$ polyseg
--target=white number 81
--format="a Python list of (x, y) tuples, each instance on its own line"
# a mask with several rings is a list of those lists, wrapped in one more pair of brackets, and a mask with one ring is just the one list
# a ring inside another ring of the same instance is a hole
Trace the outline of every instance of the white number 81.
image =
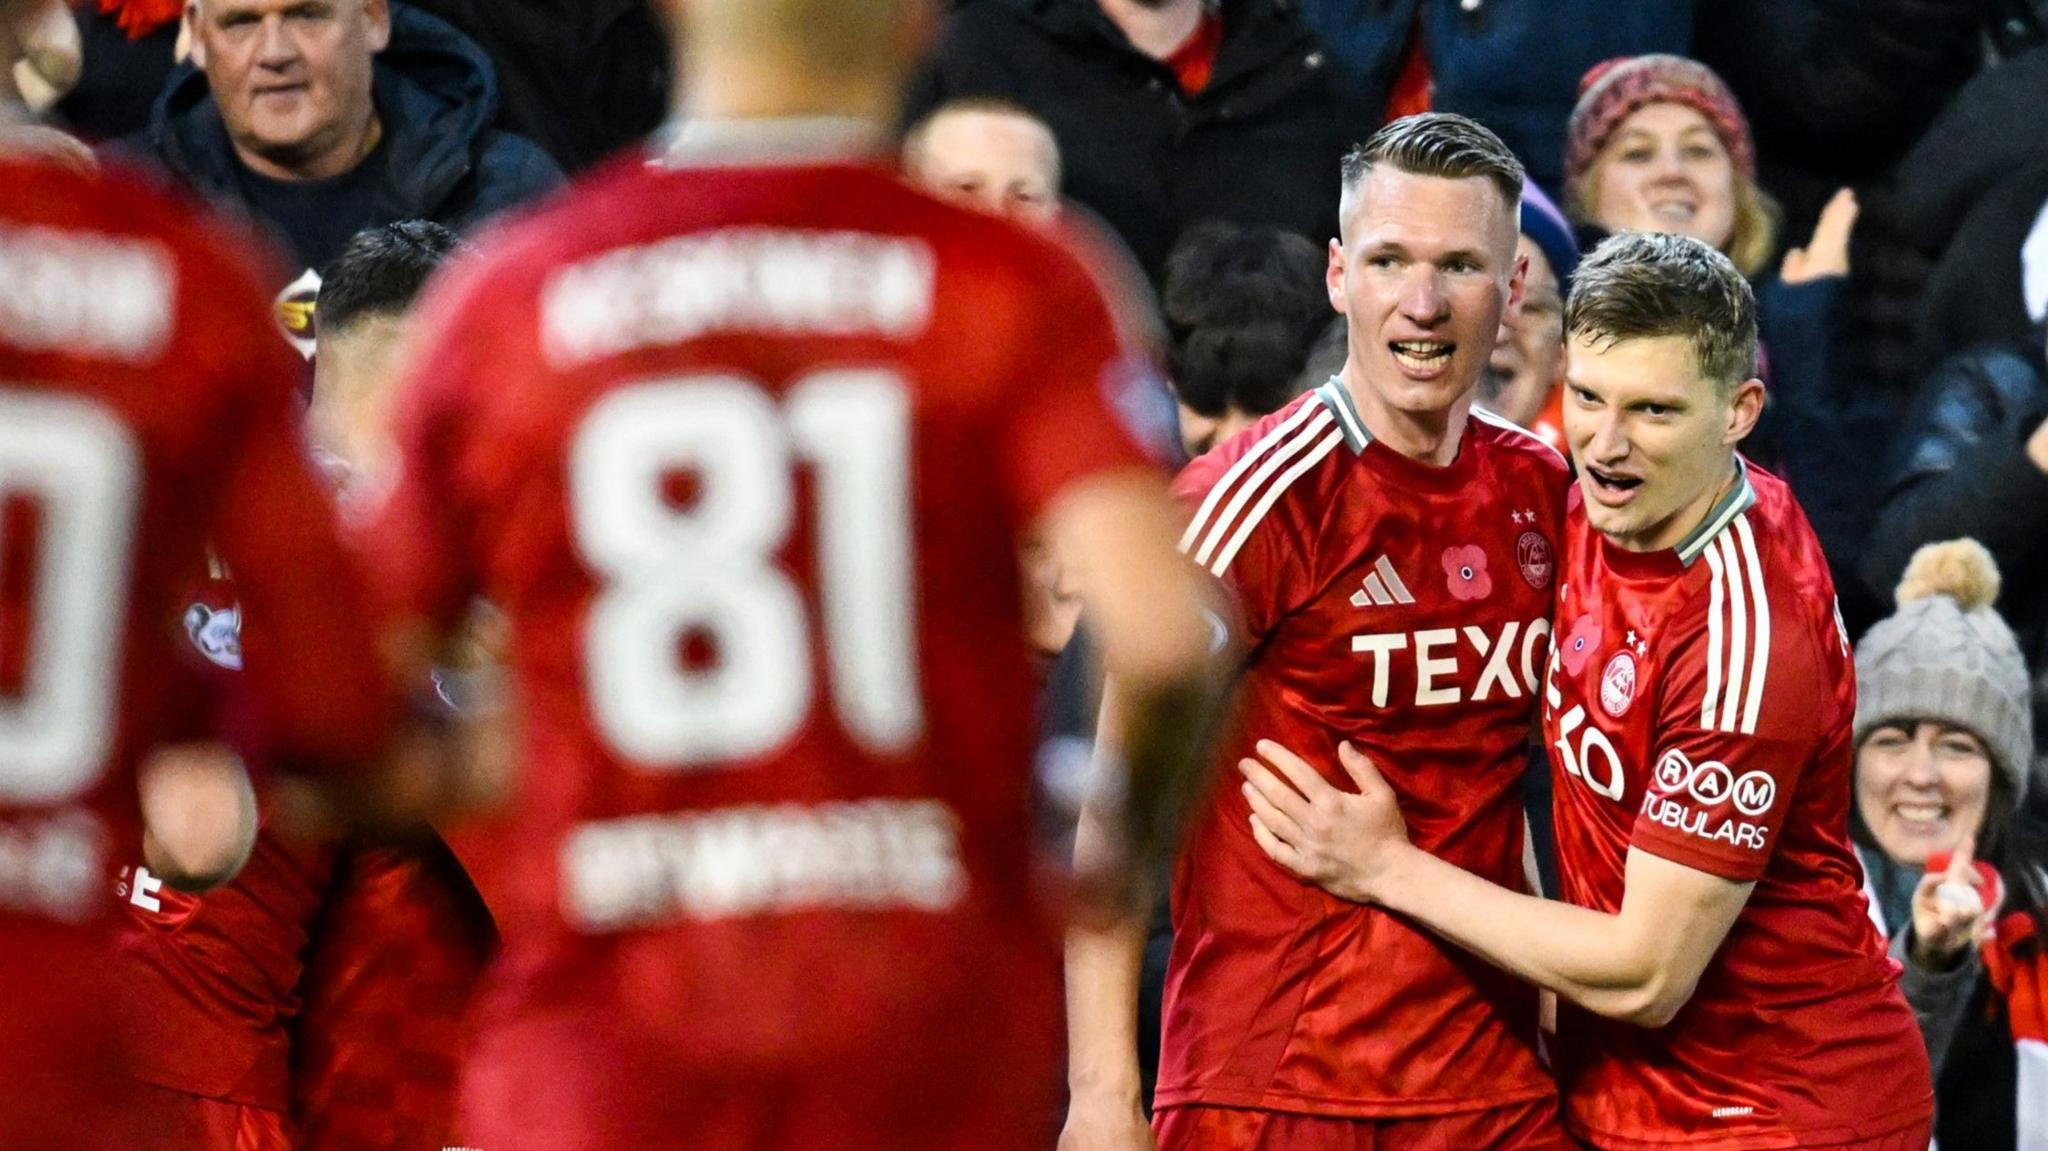
[[(922, 734), (923, 718), (914, 662), (910, 552), (908, 396), (900, 377), (879, 369), (818, 372), (795, 383), (781, 407), (759, 383), (733, 375), (702, 375), (637, 384), (608, 393), (587, 413), (570, 446), (570, 500), (575, 544), (606, 582), (590, 611), (583, 652), (591, 707), (600, 731), (620, 754), (652, 769), (689, 770), (767, 754), (793, 736), (811, 709), (813, 691), (805, 610), (799, 588), (772, 559), (793, 530), (796, 460), (815, 465), (822, 612), (834, 708), (849, 735), (881, 754), (904, 750)], [(679, 657), (682, 638), (693, 631), (705, 636), (718, 654), (712, 667), (686, 668)], [(695, 501), (678, 509), (665, 496), (664, 479), (684, 469), (698, 477)]]

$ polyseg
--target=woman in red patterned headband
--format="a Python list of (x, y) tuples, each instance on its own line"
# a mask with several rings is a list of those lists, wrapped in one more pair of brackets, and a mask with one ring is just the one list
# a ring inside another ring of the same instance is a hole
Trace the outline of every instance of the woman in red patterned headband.
[(1754, 150), (1748, 125), (1732, 92), (1712, 70), (1693, 60), (1673, 55), (1649, 55), (1605, 61), (1586, 73), (1568, 129), (1566, 164), (1567, 208), (1579, 219), (1608, 231), (1659, 231), (1688, 235), (1723, 250), (1746, 276), (1755, 278), (1771, 256), (1777, 240), (1777, 208), (1756, 183)]

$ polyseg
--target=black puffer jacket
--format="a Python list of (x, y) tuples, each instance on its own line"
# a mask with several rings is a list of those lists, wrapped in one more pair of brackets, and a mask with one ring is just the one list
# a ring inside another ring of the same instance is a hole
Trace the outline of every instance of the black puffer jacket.
[(1174, 240), (1185, 227), (1207, 218), (1279, 226), (1321, 243), (1335, 235), (1341, 157), (1378, 126), (1378, 110), (1337, 79), (1320, 42), (1304, 25), (1289, 0), (1221, 0), (1223, 35), (1209, 85), (1193, 98), (1182, 98), (1170, 68), (1135, 49), (1093, 0), (966, 0), (949, 15), (942, 38), (906, 103), (906, 119), (916, 119), (950, 98), (1000, 96), (1029, 108), (1050, 123), (1063, 152), (1066, 195), (1096, 211), (1125, 242), (1156, 285)]
[[(498, 112), (498, 92), (491, 62), (473, 42), (437, 17), (393, 3), (391, 43), (374, 63), (373, 96), (384, 130), (385, 180), (369, 192), (360, 227), (409, 219), (430, 219), (461, 231), (506, 208), (560, 185), (562, 176), (553, 161), (528, 139), (490, 128)], [(186, 66), (173, 74), (142, 139), (125, 145), (164, 165), (174, 176), (213, 200), (235, 203), (242, 199), (238, 159), (203, 72)], [(321, 263), (295, 252), (300, 267)]]
[(2024, 452), (2027, 440), (2048, 416), (2048, 379), (2039, 347), (1984, 347), (1950, 357), (1928, 378), (1900, 431), (1891, 471), (1861, 570), (1870, 590), (1888, 598), (1915, 550), (1924, 544), (1966, 536), (1979, 540), (1996, 558), (2005, 588), (1996, 607), (2013, 627), (2035, 673), (2035, 727), (2038, 744), (2048, 740), (2048, 475)]

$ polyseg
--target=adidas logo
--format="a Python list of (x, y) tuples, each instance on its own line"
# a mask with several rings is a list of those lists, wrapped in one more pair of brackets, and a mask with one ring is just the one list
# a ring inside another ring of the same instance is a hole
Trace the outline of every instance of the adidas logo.
[(1375, 562), (1373, 572), (1366, 577), (1360, 590), (1354, 593), (1349, 602), (1356, 607), (1403, 605), (1412, 604), (1416, 602), (1388, 559), (1383, 554)]

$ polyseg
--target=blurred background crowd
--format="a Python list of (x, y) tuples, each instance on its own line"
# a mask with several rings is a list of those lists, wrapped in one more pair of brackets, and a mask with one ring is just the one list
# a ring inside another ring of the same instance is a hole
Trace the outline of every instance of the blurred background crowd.
[[(1792, 483), (1829, 555), (1860, 678), (1854, 820), (1875, 921), (1892, 941), (1939, 1074), (1940, 1143), (1955, 1148), (2048, 1147), (2048, 751), (2048, 136), (2033, 119), (2048, 102), (2048, 2), (2017, 0), (963, 0), (948, 7), (902, 117), (905, 171), (934, 190), (1033, 221), (1080, 218), (1120, 240), (1152, 293), (1173, 389), (1155, 412), (1163, 453), (1197, 455), (1326, 378), (1345, 354), (1324, 287), (1342, 153), (1391, 117), (1433, 108), (1474, 116), (1513, 146), (1530, 173), (1522, 214), (1528, 302), (1500, 332), (1481, 402), (1561, 445), (1562, 307), (1579, 255), (1611, 230), (1683, 232), (1723, 249), (1758, 289), (1770, 404), (1748, 454)], [(363, 230), (422, 220), (462, 233), (630, 150), (667, 121), (673, 79), (659, 21), (637, 0), (207, 0), (54, 0), (11, 34), (29, 50), (9, 82), (58, 129), (43, 145), (76, 161), (144, 164), (264, 224), (290, 261), (277, 269), (280, 325), (310, 358), (321, 322), (323, 274)], [(1054, 800), (1076, 795), (1094, 715), (1086, 640), (1053, 555), (1026, 556), (1039, 595), (1034, 633), (1047, 664), (1045, 780)], [(360, 300), (331, 301), (347, 355), (322, 353), (320, 393), (347, 394), (352, 372), (377, 373), (382, 343), (356, 344)], [(1531, 808), (1542, 840), (1545, 772), (1531, 771)], [(265, 101), (283, 88), (310, 95), (281, 117)]]

